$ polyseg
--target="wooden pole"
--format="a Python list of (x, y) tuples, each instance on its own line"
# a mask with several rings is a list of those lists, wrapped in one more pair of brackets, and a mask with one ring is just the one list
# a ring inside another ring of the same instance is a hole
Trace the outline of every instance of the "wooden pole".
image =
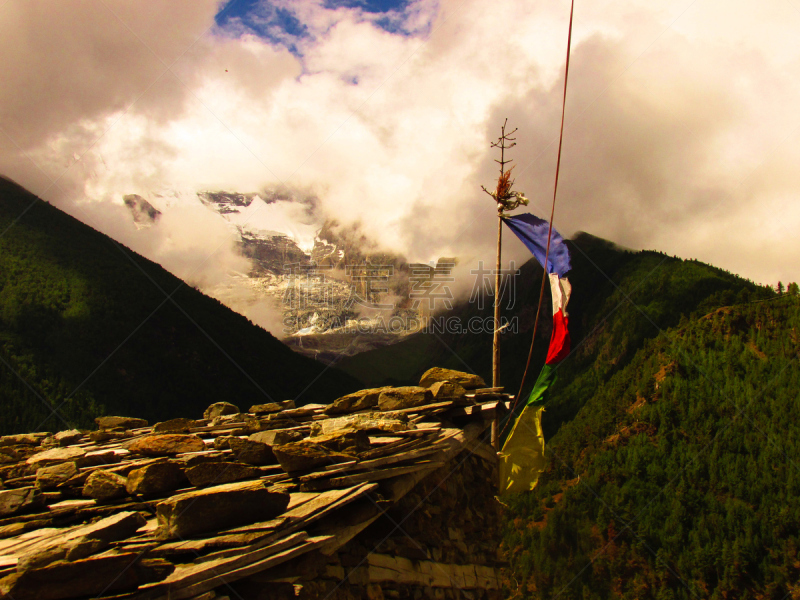
[[(513, 161), (506, 161), (504, 151), (517, 145), (511, 136), (518, 130), (516, 129), (507, 134), (505, 130), (507, 123), (507, 118), (501, 128), (501, 135), (497, 142), (490, 145), (501, 149), (501, 160), (495, 160), (500, 166), (500, 172), (495, 193), (491, 192), (481, 185), (483, 191), (492, 196), (497, 203), (498, 219), (497, 252), (495, 274), (494, 301), (493, 345), (492, 366), (492, 388), (500, 387), (499, 372), (500, 351), (499, 342), (500, 320), (501, 267), (502, 226), (503, 209), (512, 209), (519, 205), (521, 197), (527, 204), (527, 200), (519, 194), (510, 192), (514, 182), (510, 180), (511, 170), (505, 171), (505, 164)], [(506, 142), (513, 142), (507, 147)]]
[(500, 299), (501, 267), (502, 219), (502, 208), (498, 207), (498, 223), (497, 246), (495, 277), (494, 310), (493, 352), (492, 379), (492, 387), (500, 387), (499, 372), (500, 351), (499, 340), (500, 316)]

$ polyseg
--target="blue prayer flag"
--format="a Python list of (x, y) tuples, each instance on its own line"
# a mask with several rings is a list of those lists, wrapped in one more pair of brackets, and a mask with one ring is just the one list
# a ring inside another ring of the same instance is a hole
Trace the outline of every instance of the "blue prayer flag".
[[(506, 224), (520, 239), (533, 254), (540, 264), (544, 266), (549, 226), (548, 222), (529, 213), (525, 213), (508, 217), (504, 215), (503, 220)], [(571, 264), (569, 250), (562, 237), (557, 231), (553, 228), (550, 243), (550, 248), (546, 270), (548, 274), (557, 273), (561, 278), (571, 269)]]

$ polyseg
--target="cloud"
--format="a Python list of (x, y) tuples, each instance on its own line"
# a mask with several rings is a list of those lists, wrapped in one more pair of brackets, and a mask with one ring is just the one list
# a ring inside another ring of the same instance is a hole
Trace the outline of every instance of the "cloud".
[(147, 12), (120, 0), (85, 3), (65, 2), (53, 3), (34, 0), (30, 2), (8, 2), (3, 5), (0, 23), (0, 50), (4, 57), (0, 70), (4, 83), (0, 95), (0, 114), (6, 131), (22, 149), (30, 149), (48, 140), (53, 135), (132, 106), (134, 111), (157, 121), (177, 115), (187, 90), (174, 84), (170, 77), (161, 77), (167, 66), (179, 58), (208, 27), (216, 7), (216, 0), (162, 2)]
[[(155, 2), (145, 11), (122, 2), (99, 1), (84, 3), (9, 2), (0, 9), (1, 77), (0, 122), (9, 142), (0, 149), (0, 170), (68, 211), (94, 215), (99, 227), (179, 273), (215, 283), (226, 269), (240, 270), (231, 232), (221, 221), (182, 208), (143, 234), (120, 224), (122, 195), (223, 189), (247, 192), (280, 188), (318, 197), (317, 217), (357, 224), (380, 245), (418, 262), (459, 255), (464, 265), (493, 256), (496, 231), (494, 203), (479, 189), (496, 181), (496, 154), (489, 147), (505, 118), (519, 130), (514, 150), (516, 188), (526, 192), (536, 213), (549, 214), (557, 149), (568, 5), (419, 0), (382, 12), (318, 1), (259, 3), (249, 13), (215, 21), (219, 2)], [(799, 279), (791, 257), (800, 251), (796, 204), (800, 54), (793, 41), (800, 15), (789, 6), (756, 13), (735, 10), (717, 0), (690, 7), (638, 0), (577, 6), (556, 226), (565, 236), (584, 229), (627, 246), (651, 248), (705, 260), (763, 282)], [(507, 234), (507, 258), (526, 259), (525, 249)], [(209, 245), (193, 239), (212, 238), (220, 252), (209, 259)], [(270, 28), (259, 32), (256, 16)]]

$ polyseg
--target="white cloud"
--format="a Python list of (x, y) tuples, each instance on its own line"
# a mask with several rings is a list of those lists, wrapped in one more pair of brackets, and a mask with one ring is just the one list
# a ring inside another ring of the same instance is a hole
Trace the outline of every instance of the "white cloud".
[[(138, 233), (106, 221), (100, 204), (120, 202), (122, 195), (172, 189), (257, 191), (282, 185), (319, 196), (321, 215), (358, 223), (380, 244), (423, 262), (444, 255), (479, 258), (492, 257), (496, 227), (492, 201), (479, 190), (496, 179), (495, 155), (488, 147), (506, 116), (519, 131), (515, 150), (517, 188), (526, 192), (539, 215), (549, 213), (559, 125), (568, 4), (479, 1), (412, 2), (399, 18), (415, 35), (393, 35), (374, 25), (374, 16), (355, 9), (326, 10), (321, 2), (284, 2), (310, 32), (297, 44), (303, 59), (250, 34), (235, 39), (209, 31), (218, 2), (153, 3), (146, 11), (121, 2), (43, 4), (13, 0), (0, 9), (0, 50), (3, 56), (0, 114), (5, 132), (17, 143), (0, 151), (0, 170), (65, 208), (79, 200), (128, 245)], [(799, 280), (792, 258), (800, 249), (796, 206), (800, 51), (794, 42), (800, 15), (788, 5), (766, 9), (755, 3), (632, 1), (577, 5), (557, 225), (564, 235), (583, 229), (628, 246), (653, 248), (714, 263), (760, 281)], [(217, 220), (213, 227), (199, 214), (183, 212), (146, 235), (167, 234), (173, 243), (149, 241), (138, 246), (180, 275), (198, 264), (214, 264), (217, 272), (237, 262), (232, 242), (221, 244), (220, 257), (206, 261), (208, 244), (190, 242), (200, 234), (219, 241), (231, 233)], [(525, 258), (520, 244), (510, 241), (509, 257)], [(58, 186), (47, 186), (67, 169)]]

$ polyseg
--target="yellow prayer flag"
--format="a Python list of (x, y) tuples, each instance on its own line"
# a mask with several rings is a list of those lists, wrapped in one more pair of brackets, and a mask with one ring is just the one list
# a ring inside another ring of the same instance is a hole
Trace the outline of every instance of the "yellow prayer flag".
[(545, 443), (541, 423), (542, 413), (545, 407), (539, 406), (526, 406), (518, 418), (499, 455), (499, 493), (530, 491), (536, 486), (540, 474), (544, 471), (545, 463), (544, 453)]

